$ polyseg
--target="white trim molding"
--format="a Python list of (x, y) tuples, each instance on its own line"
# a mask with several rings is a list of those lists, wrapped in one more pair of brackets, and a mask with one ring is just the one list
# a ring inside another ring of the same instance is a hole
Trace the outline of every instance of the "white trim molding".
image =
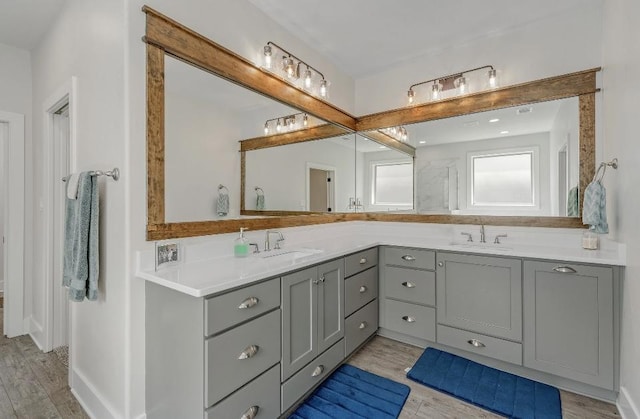
[(621, 386), (619, 395), (617, 400), (616, 405), (620, 414), (623, 419), (640, 419), (640, 409), (636, 403), (631, 397), (627, 390), (624, 386)]
[(82, 373), (76, 369), (71, 369), (71, 379), (73, 384), (71, 391), (89, 417), (98, 419), (117, 419), (121, 417), (105, 398), (101, 396), (94, 386), (90, 383)]

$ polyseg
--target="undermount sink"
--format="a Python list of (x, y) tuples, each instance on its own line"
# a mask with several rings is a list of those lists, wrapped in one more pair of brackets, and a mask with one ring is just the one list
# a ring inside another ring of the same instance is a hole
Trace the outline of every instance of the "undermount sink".
[(463, 243), (457, 243), (453, 242), (449, 244), (452, 246), (468, 249), (481, 249), (485, 250), (506, 251), (510, 251), (514, 248), (500, 244), (482, 243), (467, 242)]
[(279, 249), (268, 251), (263, 252), (256, 256), (262, 259), (297, 259), (310, 256), (324, 252), (320, 249), (306, 248), (293, 248), (291, 249)]

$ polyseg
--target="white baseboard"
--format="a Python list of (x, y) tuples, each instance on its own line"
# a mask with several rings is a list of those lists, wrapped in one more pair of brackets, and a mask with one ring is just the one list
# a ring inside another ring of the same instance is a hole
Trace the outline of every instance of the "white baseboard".
[(135, 418), (136, 419), (145, 419), (147, 418), (146, 413), (144, 413), (140, 415)]
[(86, 378), (81, 372), (74, 368), (72, 371), (72, 375), (71, 379), (72, 385), (71, 391), (90, 418), (95, 419), (116, 419), (120, 418), (116, 411), (98, 392), (95, 388)]
[(640, 410), (637, 405), (638, 400), (633, 400), (624, 386), (621, 386), (619, 396), (617, 400), (616, 405), (620, 414), (623, 419), (640, 419)]
[(31, 316), (28, 318), (29, 324), (27, 330), (32, 339), (40, 350), (42, 351), (44, 347), (44, 330), (42, 326)]

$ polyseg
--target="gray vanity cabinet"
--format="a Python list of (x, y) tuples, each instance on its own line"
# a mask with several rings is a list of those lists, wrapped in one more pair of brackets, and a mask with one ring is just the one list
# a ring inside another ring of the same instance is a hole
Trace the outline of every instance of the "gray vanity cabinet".
[(614, 268), (558, 262), (524, 261), (524, 366), (611, 390), (615, 388), (614, 380), (615, 340), (615, 299)]
[(344, 282), (344, 259), (339, 259), (283, 276), (281, 280), (282, 287), (282, 380), (284, 381), (342, 338), (344, 334)]
[(482, 256), (443, 252), (437, 252), (437, 312), (438, 324), (518, 342), (522, 341), (522, 263), (520, 259)]

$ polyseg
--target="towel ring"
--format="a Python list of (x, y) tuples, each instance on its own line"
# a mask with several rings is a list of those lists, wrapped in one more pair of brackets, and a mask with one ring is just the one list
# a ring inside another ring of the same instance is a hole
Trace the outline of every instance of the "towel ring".
[[(601, 162), (597, 169), (595, 173), (592, 181), (596, 181), (601, 182), (603, 179), (605, 175), (607, 167), (612, 167), (613, 169), (617, 169), (618, 167), (618, 160), (619, 159), (615, 158), (608, 162)], [(598, 179), (598, 175), (600, 172), (602, 168), (602, 172), (599, 178)]]
[(258, 196), (264, 196), (264, 192), (262, 188), (256, 186), (254, 189), (256, 192)]
[(229, 191), (227, 187), (221, 184), (219, 184), (218, 187), (218, 191), (220, 191), (224, 189), (228, 195)]

